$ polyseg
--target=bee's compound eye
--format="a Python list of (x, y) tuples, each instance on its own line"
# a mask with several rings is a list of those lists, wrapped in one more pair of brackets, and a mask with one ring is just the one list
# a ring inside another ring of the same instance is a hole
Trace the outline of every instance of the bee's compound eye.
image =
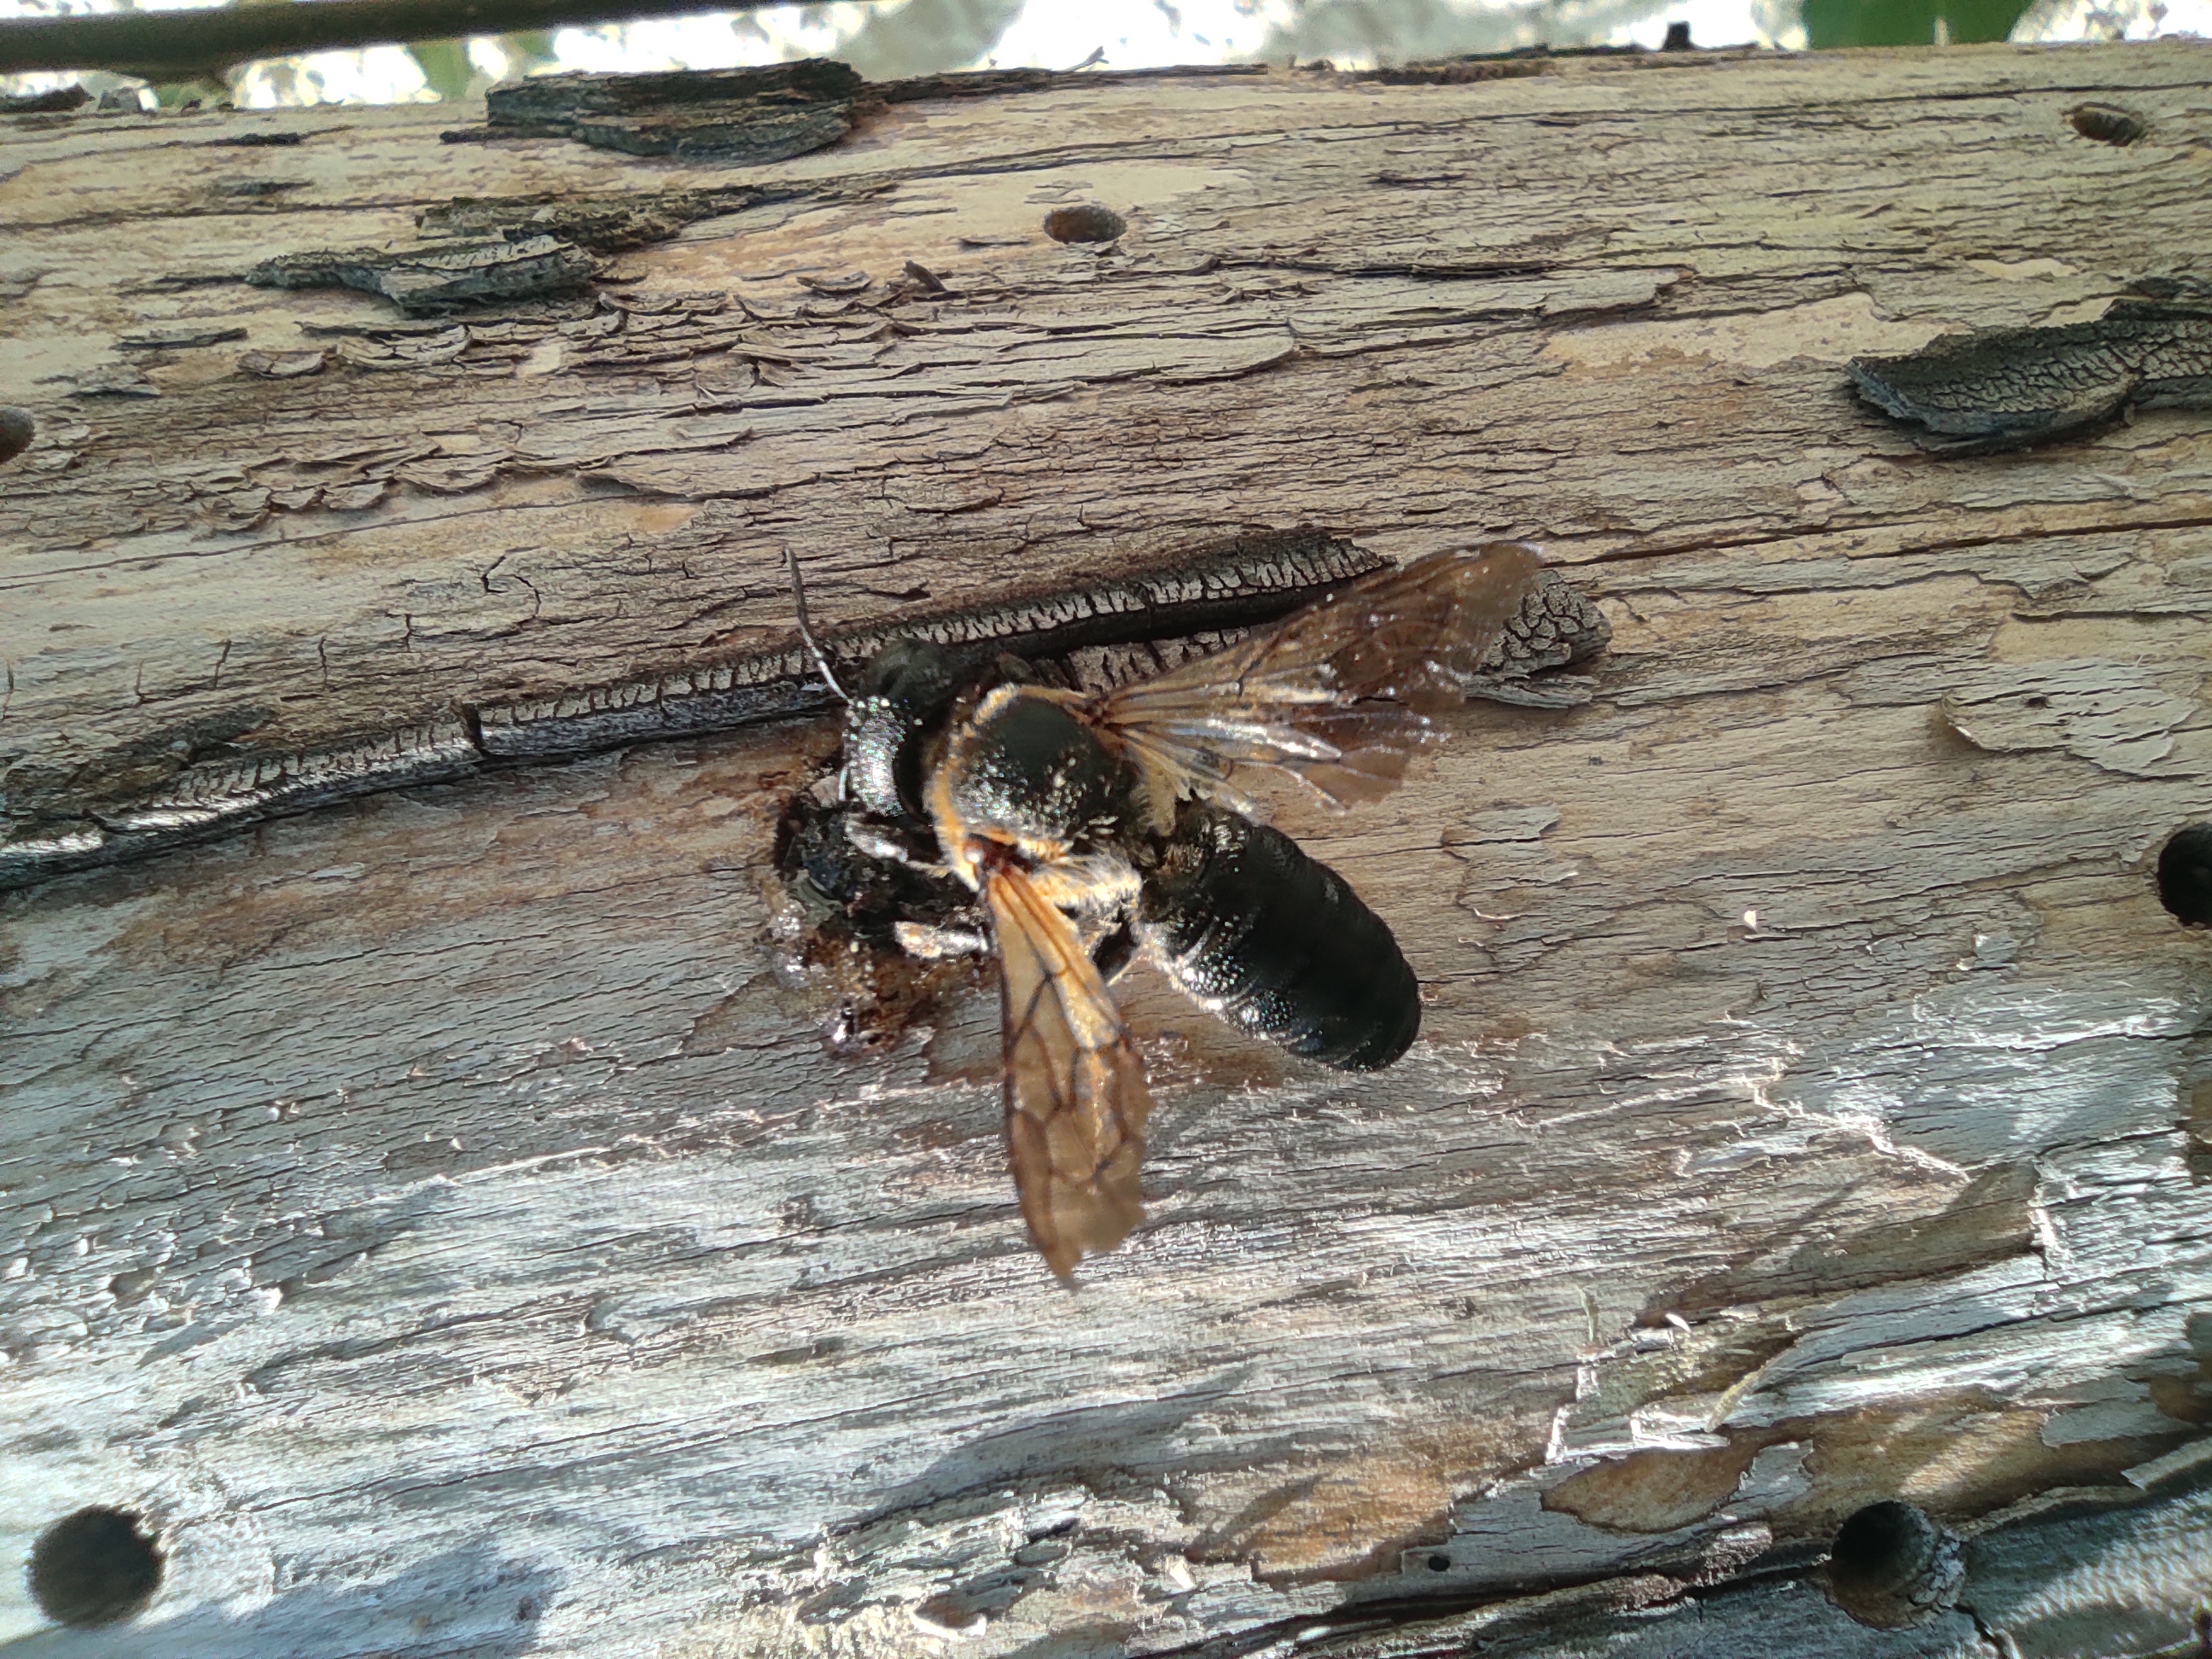
[(860, 698), (880, 698), (903, 705), (933, 705), (949, 701), (957, 686), (958, 676), (955, 658), (943, 647), (924, 641), (896, 640), (879, 649), (863, 669), (855, 693)]

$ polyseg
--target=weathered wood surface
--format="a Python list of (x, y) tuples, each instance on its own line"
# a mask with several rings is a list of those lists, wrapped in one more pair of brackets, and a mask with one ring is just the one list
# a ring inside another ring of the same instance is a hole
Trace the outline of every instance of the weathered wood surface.
[[(441, 147), (434, 111), (16, 120), (0, 137), (0, 398), (33, 410), (40, 435), (0, 477), (7, 807), (36, 826), (158, 798), (189, 775), (408, 729), (460, 733), (461, 781), (380, 796), (0, 899), (0, 1557), (83, 1503), (143, 1507), (172, 1552), (161, 1597), (120, 1634), (42, 1631), (14, 1572), (0, 1573), (9, 1654), (833, 1653), (1075, 1654), (1265, 1648), (1356, 1607), (1394, 1610), (1348, 1651), (1449, 1650), (1481, 1635), (1553, 1653), (2130, 1654), (2184, 1643), (2208, 1579), (2201, 1463), (2212, 1315), (2206, 945), (2160, 910), (2148, 865), (2174, 827), (2212, 814), (2204, 614), (2212, 605), (2212, 416), (2180, 410), (2025, 456), (1931, 459), (1849, 398), (1840, 362), (1957, 326), (2063, 318), (2209, 246), (2212, 49), (2160, 46), (1559, 65), (1521, 79), (1409, 88), (1304, 74), (900, 106), (832, 150), (735, 175), (620, 158), (549, 140)], [(835, 741), (819, 722), (641, 745), (566, 764), (477, 769), (466, 714), (701, 667), (782, 638), (787, 545), (831, 619), (1098, 572), (1175, 537), (1308, 520), (1395, 557), (1486, 534), (1529, 535), (1577, 564), (1617, 629), (1597, 700), (1571, 714), (1479, 708), (1395, 799), (1340, 820), (1286, 801), (1280, 818), (1394, 921), (1435, 1000), (1414, 1053), (1378, 1078), (1323, 1076), (1233, 1038), (1140, 969), (1127, 997), (1158, 1093), (1150, 1226), (1065, 1294), (1023, 1246), (997, 1138), (989, 994), (974, 991), (930, 1038), (863, 1062), (823, 1052), (823, 992), (778, 980), (771, 825)], [(408, 335), (368, 295), (198, 285), (275, 253), (410, 238), (415, 213), (458, 196), (694, 190), (737, 179), (817, 188), (624, 254), (616, 308), (543, 308)], [(1893, 1496), (1969, 1529), (1960, 1607), (1889, 1634), (1850, 1624), (1807, 1574), (1841, 1518)], [(1133, 227), (1107, 252), (1046, 243), (1047, 207), (1098, 198)], [(337, 343), (342, 360), (296, 380), (240, 377), (238, 356)], [(2063, 114), (2092, 95), (2148, 122), (2129, 149), (2081, 138)], [(118, 353), (120, 337), (236, 326), (243, 340)], [(159, 397), (70, 396), (126, 361)], [(879, 284), (842, 299), (793, 283), (852, 269)], [(892, 284), (915, 258), (955, 291)]]

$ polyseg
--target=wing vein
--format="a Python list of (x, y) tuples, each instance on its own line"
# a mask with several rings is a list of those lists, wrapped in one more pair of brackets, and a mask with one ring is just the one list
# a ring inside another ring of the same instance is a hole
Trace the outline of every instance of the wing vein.
[(1109, 694), (1091, 713), (1094, 726), (1177, 793), (1205, 793), (1237, 799), (1225, 787), (1238, 765), (1265, 765), (1291, 773), (1337, 806), (1379, 798), (1398, 786), (1411, 753), (1437, 737), (1428, 713), (1462, 700), (1468, 684), (1536, 584), (1542, 565), (1536, 550), (1523, 544), (1494, 543), (1474, 550), (1441, 553), (1364, 579), (1226, 650)]
[(1104, 982), (1066, 916), (1042, 898), (1021, 870), (1004, 865), (988, 872), (984, 888), (1001, 963), (1006, 1136), (1021, 1206), (1033, 1242), (1054, 1272), (1066, 1279), (1082, 1255), (1111, 1250), (1143, 1218), (1139, 1171), (1151, 1102), (1139, 1058)]

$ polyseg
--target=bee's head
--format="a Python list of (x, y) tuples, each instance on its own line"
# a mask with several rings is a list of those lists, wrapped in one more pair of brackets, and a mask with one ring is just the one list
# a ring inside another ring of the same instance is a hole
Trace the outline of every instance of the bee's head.
[(848, 794), (866, 811), (894, 821), (921, 823), (925, 817), (921, 800), (922, 757), (926, 742), (950, 710), (968, 676), (952, 653), (927, 641), (901, 639), (877, 652), (864, 669), (846, 713), (845, 774)]

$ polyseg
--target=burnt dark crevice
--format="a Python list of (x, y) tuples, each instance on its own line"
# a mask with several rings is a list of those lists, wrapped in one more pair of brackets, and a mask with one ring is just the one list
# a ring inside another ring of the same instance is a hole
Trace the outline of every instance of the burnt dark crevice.
[[(250, 729), (228, 730), (180, 751), (166, 733), (156, 753), (143, 742), (54, 787), (26, 789), (20, 775), (0, 827), (0, 890), (25, 887), (68, 872), (108, 866), (221, 837), (252, 824), (379, 793), (459, 780), (492, 766), (564, 761), (629, 744), (822, 714), (835, 705), (794, 633), (785, 640), (640, 680), (551, 690), (541, 697), (495, 703), (466, 700), (427, 724), (340, 736), (307, 750), (252, 743)], [(822, 642), (833, 664), (854, 669), (893, 638), (924, 638), (982, 662), (1000, 652), (1060, 661), (1079, 652), (1207, 637), (1271, 620), (1385, 562), (1350, 542), (1315, 529), (1237, 533), (1126, 559), (1091, 584), (1012, 586), (986, 601), (919, 605), (823, 633)]]
[(1996, 451), (2091, 433), (2139, 407), (2212, 408), (2212, 282), (2192, 277), (2147, 278), (2094, 321), (2046, 327), (1996, 328), (1940, 337), (1921, 349), (1904, 356), (1853, 358), (1849, 369), (1860, 396), (1898, 420), (1922, 427), (1923, 447), (1957, 453)]
[[(980, 661), (1003, 651), (1033, 659), (1054, 659), (1088, 647), (1145, 641), (1165, 641), (1271, 620), (1385, 562), (1348, 542), (1315, 530), (1239, 534), (1122, 563), (1114, 574), (1080, 588), (1054, 584), (1010, 588), (991, 600), (921, 605), (872, 622), (823, 630), (820, 641), (835, 670), (854, 669), (893, 639), (921, 639)], [(478, 709), (486, 753), (497, 757), (556, 758), (681, 732), (725, 728), (827, 710), (833, 703), (794, 635), (783, 643), (684, 672)]]
[(628, 251), (673, 237), (690, 223), (786, 201), (824, 200), (854, 192), (817, 184), (783, 185), (742, 185), (650, 192), (629, 191), (597, 194), (542, 194), (502, 198), (458, 198), (417, 215), (417, 226), (428, 235), (465, 238), (550, 236), (592, 252), (605, 254)]
[(379, 295), (410, 314), (438, 313), (464, 305), (524, 301), (575, 293), (587, 287), (602, 270), (600, 262), (581, 248), (550, 234), (449, 240), (398, 250), (366, 249), (296, 252), (275, 256), (253, 267), (244, 278), (250, 286), (289, 289), (339, 287)]
[(1079, 83), (1085, 86), (1197, 75), (1231, 76), (1266, 74), (1264, 65), (1244, 65), (1113, 72), (1008, 69), (936, 74), (872, 82), (843, 61), (816, 58), (758, 67), (636, 74), (580, 73), (531, 77), (490, 88), (483, 127), (448, 131), (447, 142), (539, 137), (562, 137), (625, 154), (753, 166), (790, 158), (836, 143), (874, 112), (895, 104), (1035, 93)]

